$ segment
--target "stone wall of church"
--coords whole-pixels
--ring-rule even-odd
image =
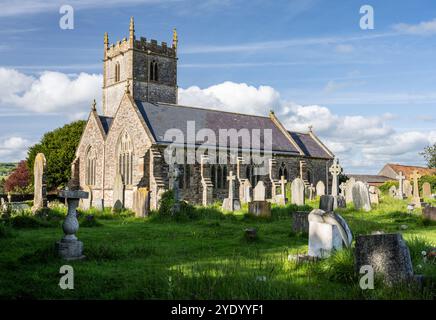
[[[144,157],[151,145],[151,141],[135,109],[127,95],[123,96],[117,116],[113,121],[111,128],[106,140],[105,158],[106,156],[105,167],[105,206],[112,206],[112,189],[117,171],[118,161],[117,148],[120,137],[124,132],[127,132],[132,142],[133,148],[133,169],[132,184],[125,187],[126,191],[125,196],[125,206],[129,208],[132,207],[132,193],[133,187],[139,183],[143,177],[145,168]]]

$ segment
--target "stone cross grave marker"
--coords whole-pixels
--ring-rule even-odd
[[[228,187],[229,187],[228,192],[228,197],[224,199],[222,207],[225,210],[231,211],[240,210],[240,203],[238,199],[235,199],[235,193],[234,195],[235,189],[235,183],[236,177],[233,173],[233,171],[230,171],[228,177],[227,175]]]
[[[411,177],[413,181],[413,203],[414,203],[416,208],[421,208],[421,201],[419,191],[419,179],[422,177],[416,169],[411,176]]]
[[[330,168],[329,171],[332,175],[332,190],[331,195],[337,197],[338,195],[338,177],[342,172],[342,167],[340,166],[337,158],[335,158],[333,164]]]
[[[430,183],[426,182],[422,185],[422,191],[423,189],[422,194],[423,198],[430,198],[432,193],[431,187]]]
[[[305,195],[304,197],[305,191],[305,187],[304,182],[301,178],[297,178],[292,182],[291,186],[291,190],[292,204],[295,204],[301,206],[305,204]]]
[[[316,185],[316,194],[317,196],[321,196],[325,195],[325,185],[323,181],[318,181],[318,183]]]
[[[404,173],[400,171],[399,175],[396,176],[396,178],[399,182],[399,188],[397,193],[396,198],[401,199],[401,200],[404,199],[404,193],[405,195],[404,188],[404,180],[407,178],[402,174]]]
[[[281,176],[279,183],[280,183],[281,194],[277,196],[276,195],[276,200],[278,204],[282,205],[286,205],[286,185],[287,181],[284,176]]]
[[[342,182],[339,187],[340,189],[340,195],[344,197],[345,197],[346,189],[346,183]]]
[[[40,209],[47,207],[46,186],[45,177],[46,163],[46,159],[43,153],[38,153],[35,158],[34,163],[34,203],[32,209],[33,213]]]

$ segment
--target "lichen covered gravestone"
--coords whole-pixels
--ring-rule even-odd
[[[346,199],[346,203],[353,203],[353,198],[352,191],[353,187],[356,182],[355,178],[350,178],[346,183],[345,195]]]
[[[296,233],[308,234],[309,230],[309,219],[308,221],[309,212],[299,211],[292,213],[292,230],[295,234]]]
[[[397,197],[397,188],[394,186],[392,186],[390,187],[388,192],[390,197],[394,198]]]
[[[319,209],[315,209],[310,213],[308,218],[309,222],[309,250],[308,255],[313,257],[324,258],[329,256],[333,251],[342,249],[344,245],[348,248],[352,242],[352,233],[345,220],[339,215],[332,212],[328,213]]]
[[[409,250],[403,239],[401,234],[380,234],[376,235],[364,235],[356,237],[355,254],[355,263],[356,271],[359,272],[360,268],[367,265],[371,266],[376,274],[380,274],[384,276],[385,282],[390,285],[403,281],[410,280],[413,276],[413,268]]]
[[[34,163],[34,200],[32,209],[33,213],[42,208],[47,208],[46,183],[45,179],[46,163],[46,159],[43,153],[38,153],[35,158]]]
[[[367,212],[371,211],[370,197],[368,188],[367,187],[363,182],[359,181],[354,184],[352,191],[353,195],[353,200],[354,206],[356,210],[360,210],[362,209]]]
[[[373,186],[370,186],[369,190],[370,198],[370,203],[373,204],[379,204],[379,193],[377,188]]]
[[[291,196],[292,204],[295,204],[301,206],[305,204],[305,187],[304,182],[301,178],[297,178],[292,182],[291,187]]]

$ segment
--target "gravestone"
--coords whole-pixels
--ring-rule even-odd
[[[334,197],[330,195],[324,195],[320,197],[320,202],[319,209],[320,209],[326,212],[332,212],[334,209]]]
[[[356,270],[358,273],[361,267],[367,265],[372,266],[375,273],[383,275],[386,283],[390,285],[403,281],[409,281],[413,276],[413,268],[409,250],[403,239],[401,234],[378,234],[376,235],[361,235],[356,238],[355,251],[355,264]]]
[[[32,209],[33,213],[42,208],[47,208],[46,183],[45,179],[46,163],[46,159],[43,153],[38,153],[35,158],[34,163],[34,200]]]
[[[59,193],[60,197],[66,199],[68,206],[68,210],[67,215],[63,223],[62,227],[64,232],[64,236],[61,240],[56,243],[55,248],[57,252],[60,257],[66,260],[75,260],[84,258],[83,253],[83,243],[77,239],[76,234],[79,228],[79,224],[77,218],[77,214],[76,210],[79,204],[79,200],[88,197],[88,194],[86,192],[78,190],[64,190]]]
[[[292,230],[293,232],[299,234],[297,233],[308,234],[309,232],[309,219],[308,221],[309,212],[297,211],[292,214]]]
[[[356,182],[352,189],[354,206],[356,210],[360,210],[362,209],[367,212],[371,211],[371,207],[369,191],[364,183],[360,181],[359,181],[357,182]]]
[[[235,198],[235,191],[234,180],[235,182],[237,176],[233,175],[233,171],[230,171],[228,176],[227,179],[229,188],[228,193],[228,197],[224,199],[222,206],[222,209],[229,211],[236,211],[241,209],[241,206],[239,201],[240,200]]]
[[[370,199],[370,203],[373,204],[379,204],[379,195],[378,188],[374,187],[375,186],[370,186],[369,191]]]
[[[389,196],[393,198],[397,197],[397,188],[395,186],[391,186],[389,189]]]
[[[328,213],[319,209],[315,209],[308,215],[309,225],[309,250],[308,255],[313,257],[324,258],[329,256],[335,250],[340,250],[344,247],[350,247],[353,239],[351,231],[345,220],[339,215],[332,212]]]
[[[340,195],[344,197],[345,197],[346,189],[346,183],[342,182],[339,187],[340,191]]]
[[[318,183],[316,185],[316,194],[317,196],[321,196],[325,195],[325,185],[323,181],[318,181]]]
[[[292,204],[295,204],[301,206],[305,204],[305,187],[304,182],[301,178],[297,178],[292,182],[291,187],[291,192]]]
[[[265,186],[263,181],[258,181],[258,182],[255,188],[254,189],[254,196],[253,194],[254,201],[265,201],[266,197],[265,192],[266,194]]]
[[[180,204],[179,191],[179,187],[180,171],[177,165],[175,165],[171,173],[171,177],[173,182],[172,188],[173,194],[174,203],[172,209],[172,214],[176,213],[180,211]]]
[[[435,207],[428,205],[423,208],[423,214],[424,218],[425,218],[432,221],[436,221],[436,207]]]
[[[334,204],[334,209],[338,208],[338,195],[339,197],[338,190],[338,184],[339,180],[338,178],[340,174],[341,174],[343,170],[341,166],[339,164],[339,159],[335,158],[332,166],[330,167],[329,172],[331,173],[332,177],[332,190],[331,194],[334,198],[335,199]]]
[[[399,187],[395,198],[403,200],[405,196],[404,187],[404,183],[405,177],[401,171],[396,177],[399,183]]]
[[[149,212],[150,198],[150,194],[148,188],[145,188],[141,187],[136,190],[134,190],[133,195],[133,202],[132,211],[134,211],[136,217],[145,217],[147,216]]]
[[[419,192],[419,179],[422,177],[416,169],[411,176],[413,183],[413,198],[412,202],[415,204],[415,208],[421,208],[421,198]]]
[[[252,187],[250,181],[247,179],[245,179],[242,184],[241,187],[243,191],[242,194],[241,202],[243,203],[247,203],[251,202],[251,191]]]
[[[315,199],[315,195],[316,189],[313,185],[314,184],[309,184],[311,185],[307,188],[308,190],[308,195],[309,193],[308,198],[309,200],[313,200]]]
[[[406,199],[407,198],[411,197],[412,195],[413,188],[409,180],[405,180],[403,186]]]
[[[353,203],[353,198],[352,191],[353,187],[356,182],[355,178],[350,178],[346,183],[346,188],[345,192],[346,202],[349,203]]]
[[[249,203],[248,212],[253,215],[259,217],[271,217],[271,203],[267,201],[254,201]]]
[[[426,182],[422,185],[422,191],[423,189],[422,194],[423,198],[430,198],[432,194],[431,186],[430,183]]]
[[[120,173],[117,173],[114,180],[113,189],[113,211],[117,211],[123,209],[124,205],[124,185],[122,177]]]
[[[276,195],[275,200],[277,204],[282,205],[286,205],[286,185],[287,181],[284,176],[281,176],[280,183],[281,194],[280,195]]]

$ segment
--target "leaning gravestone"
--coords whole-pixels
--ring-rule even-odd
[[[372,266],[375,273],[383,274],[386,284],[391,285],[403,281],[410,280],[413,276],[413,268],[409,250],[403,239],[401,234],[378,234],[376,235],[366,235],[358,236],[356,240],[355,251],[355,263],[356,271],[359,272],[362,266]]]
[[[325,195],[325,186],[323,181],[319,181],[316,185],[316,194],[317,196],[321,196]]]
[[[254,189],[254,197],[253,195],[254,201],[265,201],[266,197],[265,192],[265,186],[263,181],[258,181],[258,182],[255,188]]]
[[[114,183],[113,186],[113,211],[121,210],[124,206],[124,185],[122,177],[120,173],[117,173],[115,177]]]
[[[328,213],[319,209],[315,209],[310,213],[308,218],[309,222],[309,250],[308,255],[312,257],[324,258],[329,256],[335,250],[341,250],[343,246],[350,247],[353,239],[351,231],[345,220],[339,215],[332,212]]]
[[[301,178],[297,178],[292,182],[291,187],[291,192],[292,204],[295,204],[301,206],[305,204],[305,187],[304,182]]]
[[[34,200],[32,209],[33,213],[42,208],[47,208],[46,184],[45,177],[46,163],[46,159],[43,153],[38,153],[35,158],[34,163]]]
[[[364,183],[359,181],[357,182],[356,182],[352,189],[353,199],[354,206],[356,210],[360,210],[362,209],[367,212],[371,211],[371,209],[370,198],[368,189]]]
[[[430,198],[432,193],[431,191],[431,187],[430,183],[426,182],[422,185],[422,191],[423,189],[422,194],[423,198]]]

